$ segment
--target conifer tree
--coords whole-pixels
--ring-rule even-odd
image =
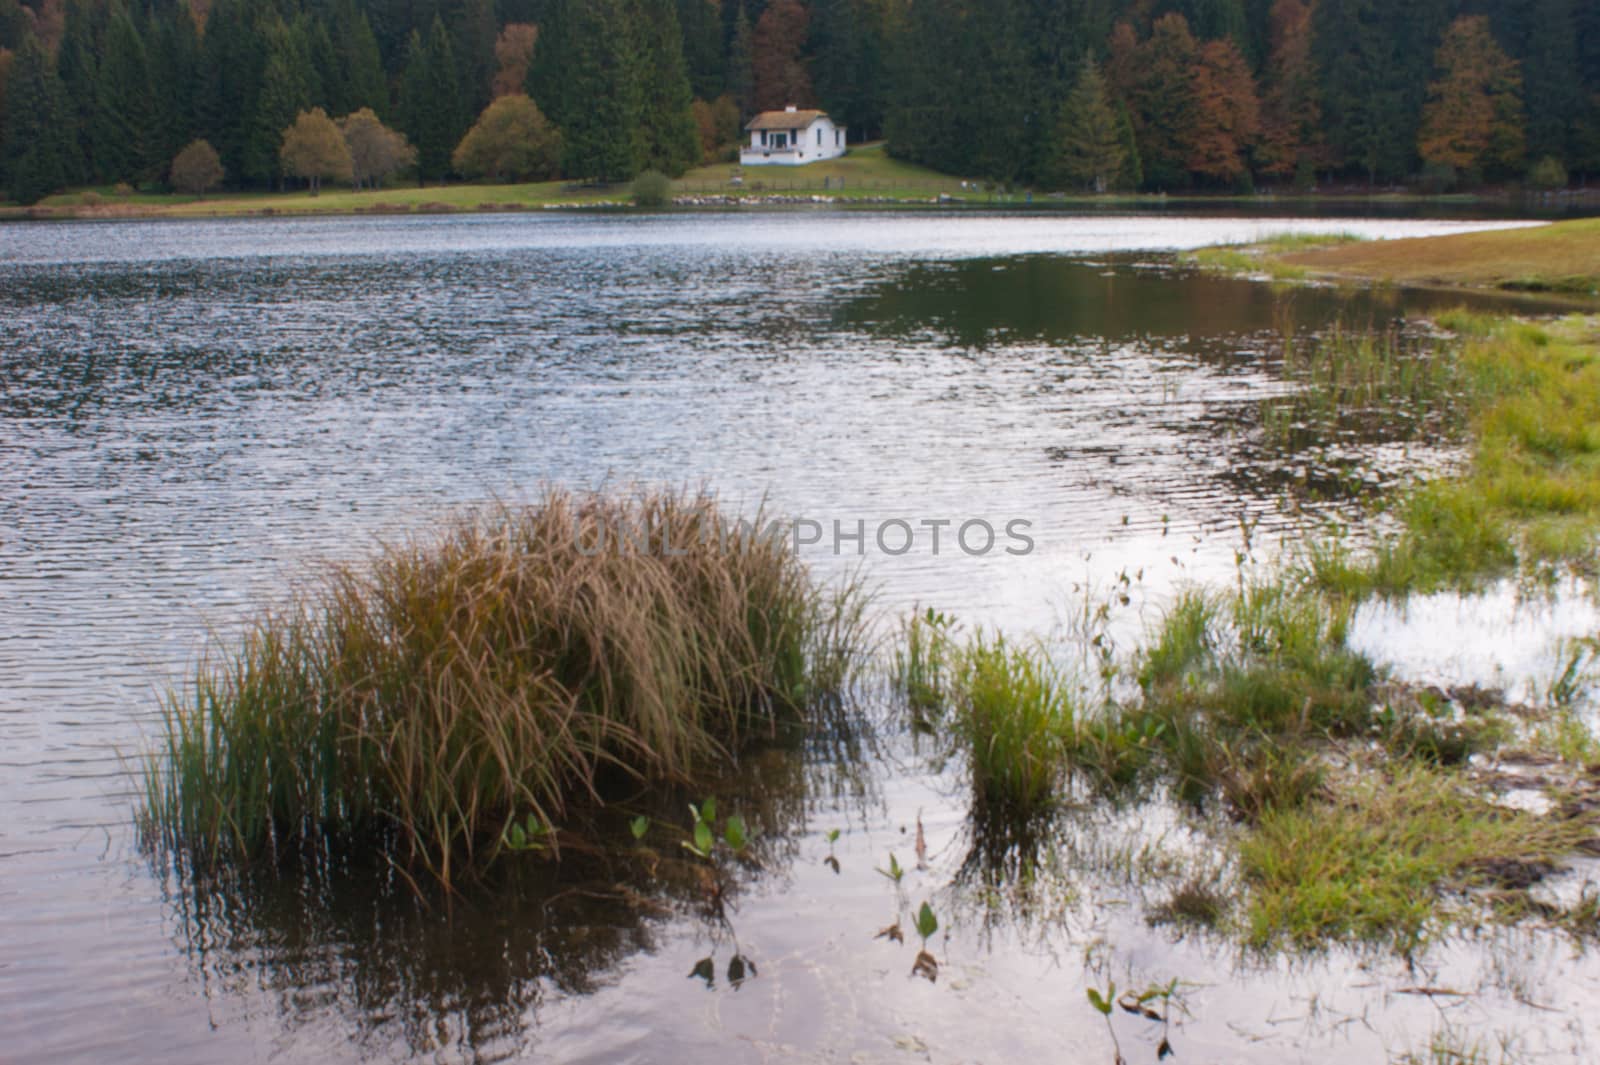
[[[64,89],[50,56],[36,36],[28,35],[14,58],[7,83],[6,124],[0,135],[0,176],[11,198],[27,206],[66,186],[77,173],[76,145],[70,134],[71,113],[66,103]]]
[[[417,150],[418,183],[441,180],[450,171],[451,155],[465,130],[464,111],[460,101],[460,77],[456,67],[451,39],[440,18],[435,17],[426,39],[413,32],[401,90],[401,126]]]
[[[693,96],[705,100],[714,99],[726,91],[726,74],[722,27],[717,0],[676,0],[677,12],[683,43],[684,56]]]
[[[529,96],[538,103],[562,135],[562,170],[568,177],[594,179],[603,183],[627,181],[639,172],[646,150],[640,119],[642,107],[636,34],[627,33],[628,4],[623,0],[554,0],[540,32],[528,78]]]
[[[1082,61],[1079,77],[1063,105],[1056,125],[1054,151],[1048,177],[1055,186],[1103,193],[1116,184],[1122,175],[1124,151],[1118,117],[1107,98],[1104,80],[1090,55]]]
[[[147,52],[134,22],[124,10],[113,13],[105,34],[104,56],[97,71],[95,101],[89,131],[95,177],[102,182],[134,182],[151,175],[147,173],[158,161],[154,154],[154,109]]]
[[[252,118],[249,122],[244,142],[242,177],[255,184],[271,184],[280,174],[280,148],[284,131],[300,113],[313,106],[313,90],[309,64],[291,30],[279,20],[268,26],[264,35],[269,44],[269,53],[265,64]]]
[[[1174,12],[1155,21],[1150,38],[1138,46],[1132,83],[1127,101],[1135,129],[1146,184],[1159,189],[1182,187],[1188,180],[1188,141],[1195,119],[1191,81],[1198,50],[1185,17]]]
[[[640,121],[645,152],[640,164],[677,178],[700,160],[699,138],[692,108],[693,96],[688,78],[674,0],[634,0],[639,11],[641,99]]]
[[[390,93],[376,37],[366,13],[356,8],[352,0],[345,0],[336,10],[334,40],[341,75],[339,111],[352,113],[365,109],[372,110],[380,119],[390,114]]]
[[[729,52],[727,72],[727,87],[739,108],[742,117],[749,118],[755,114],[755,84],[753,60],[753,25],[749,17],[745,0],[738,0]]]

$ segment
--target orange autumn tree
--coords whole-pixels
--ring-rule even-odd
[[[1479,170],[1509,172],[1519,166],[1525,150],[1520,65],[1503,51],[1493,37],[1487,16],[1463,16],[1451,24],[1434,58],[1440,77],[1430,84],[1417,145],[1423,161],[1470,172]]]
[[[1192,76],[1193,120],[1189,130],[1186,158],[1187,167],[1200,177],[1219,182],[1238,182],[1249,176],[1247,154],[1260,131],[1260,106],[1255,82],[1246,60],[1231,37],[1207,42],[1199,48]]]
[[[492,81],[492,94],[494,98],[523,93],[528,70],[537,41],[538,27],[528,23],[509,23],[502,30],[496,40],[494,47],[497,69]]]
[[[809,34],[810,14],[805,5],[796,0],[775,0],[762,15],[755,27],[751,47],[751,62],[754,84],[754,106],[757,111],[780,110],[789,105],[805,108],[814,105],[814,92],[809,72],[801,56]]]
[[[1265,88],[1261,117],[1261,135],[1256,157],[1264,174],[1279,178],[1307,176],[1325,154],[1321,133],[1322,110],[1318,90],[1318,71],[1312,54],[1314,3],[1306,0],[1276,0],[1269,15],[1270,51],[1265,73]]]

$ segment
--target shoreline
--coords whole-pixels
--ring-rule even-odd
[[[90,190],[65,194],[34,206],[0,205],[0,222],[174,220],[230,218],[282,218],[571,212],[594,213],[711,213],[816,210],[1024,211],[1042,214],[1157,213],[1176,210],[1284,211],[1286,218],[1328,212],[1418,210],[1445,216],[1517,217],[1556,223],[1600,215],[1600,189],[1570,193],[1557,198],[1492,195],[1425,196],[1399,192],[1238,195],[1158,194],[1071,196],[930,189],[883,190],[815,189],[680,192],[669,206],[642,208],[613,191],[574,194],[545,185],[471,185],[359,192],[257,193],[204,199],[172,195],[140,195],[119,199]]]

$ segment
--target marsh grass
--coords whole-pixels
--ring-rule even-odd
[[[143,823],[147,839],[179,849],[199,863],[281,858],[307,847],[376,849],[403,868],[421,867],[446,885],[501,853],[505,825],[531,817],[552,850],[560,845],[556,830],[573,807],[604,798],[609,788],[654,783],[686,784],[820,703],[840,703],[865,643],[859,584],[821,589],[783,542],[763,536],[723,535],[731,527],[709,496],[666,492],[579,496],[552,489],[530,507],[494,507],[453,520],[438,534],[387,546],[360,563],[328,566],[285,605],[260,614],[240,639],[212,648],[189,684],[166,700],[164,740],[146,766]],[[649,539],[630,541],[621,530],[647,530]]]
[[[999,635],[991,637],[979,632],[961,649],[956,661],[953,708],[955,732],[969,760],[976,803],[983,813],[1003,813],[1023,822],[1048,812],[1055,804],[1075,725],[1072,686],[1039,644],[1014,644]]]
[[[1284,342],[1283,375],[1296,387],[1293,393],[1267,401],[1261,408],[1262,428],[1269,443],[1282,450],[1297,451],[1333,444],[1452,439],[1460,436],[1467,404],[1462,370],[1451,347],[1433,344],[1395,331],[1351,331],[1340,326],[1326,335],[1301,341],[1291,336]]]
[[[1442,342],[1459,352],[1448,361],[1459,367],[1459,385],[1439,394],[1458,397],[1473,448],[1470,463],[1459,474],[1427,482],[1402,494],[1392,505],[1400,531],[1359,554],[1342,544],[1314,543],[1307,551],[1306,570],[1319,587],[1353,597],[1425,593],[1445,588],[1471,589],[1526,565],[1594,570],[1600,533],[1600,356],[1585,318],[1545,326],[1454,311],[1437,319],[1456,338]],[[1431,436],[1451,423],[1426,416],[1418,423]]]
[[[1593,827],[1579,822],[1549,819],[1495,805],[1451,774],[1401,762],[1386,777],[1362,779],[1344,788],[1338,800],[1303,808],[1270,809],[1240,842],[1241,873],[1249,888],[1246,939],[1262,948],[1283,940],[1303,948],[1334,940],[1387,940],[1404,950],[1421,942],[1434,918],[1439,892],[1494,887],[1503,870],[1548,866],[1592,837]]]
[[[1280,261],[1280,257],[1288,254],[1361,242],[1366,238],[1346,232],[1329,234],[1303,233],[1285,233],[1271,234],[1255,242],[1217,246],[1196,250],[1187,256],[1188,260],[1205,269],[1230,274],[1267,277],[1275,281],[1300,281],[1308,277],[1309,272],[1306,268]]]

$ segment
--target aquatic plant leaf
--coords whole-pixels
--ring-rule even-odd
[[[707,856],[711,853],[715,841],[710,825],[704,821],[700,821],[695,824],[694,835],[694,844],[698,853]]]
[[[924,901],[917,916],[916,928],[919,935],[925,943],[938,929],[938,921],[928,902]]]
[[[1136,1000],[1126,995],[1117,1003],[1124,1012],[1150,1020],[1159,1022],[1163,1019],[1160,1013],[1143,1004],[1144,1000],[1142,996]]]
[[[509,843],[513,850],[526,850],[527,842],[526,832],[520,824],[514,823],[510,826],[510,834]]]
[[[828,865],[833,871],[837,875],[841,873],[841,869],[840,864],[836,857],[830,854],[824,860],[824,864]]]
[[[831,845],[837,842],[841,835],[841,829],[834,828],[828,832],[826,838],[829,844]]]
[[[714,987],[715,979],[715,967],[714,958],[707,957],[697,962],[689,974],[689,978],[697,978],[703,980],[709,989]]]
[[[917,860],[917,869],[922,870],[927,869],[927,845],[922,820],[919,812],[916,823],[915,852]]]
[[[1105,1016],[1110,1016],[1112,1009],[1112,1003],[1095,988],[1088,988],[1086,992],[1088,999],[1093,1007]]]
[[[635,840],[640,842],[646,834],[650,826],[650,819],[644,815],[640,815],[630,822],[630,829]]]
[[[876,939],[882,939],[886,938],[894,942],[904,944],[904,937],[900,926],[897,922],[880,930],[874,937]]]
[[[747,829],[743,820],[739,815],[733,815],[728,818],[724,828],[724,837],[726,841],[736,852],[744,850],[748,843]]]
[[[716,815],[716,801],[713,797],[706,799],[700,808],[700,819],[709,824],[715,821]]]
[[[1172,1056],[1174,1052],[1169,1041],[1164,1037],[1158,1048],[1158,1061],[1164,1061],[1167,1057]]]
[[[924,976],[931,982],[936,982],[938,973],[938,961],[928,952],[924,950],[918,953],[911,974]]]
[[[730,961],[727,973],[727,977],[731,986],[737,988],[747,979],[756,977],[757,973],[755,965],[743,956],[736,954]]]

